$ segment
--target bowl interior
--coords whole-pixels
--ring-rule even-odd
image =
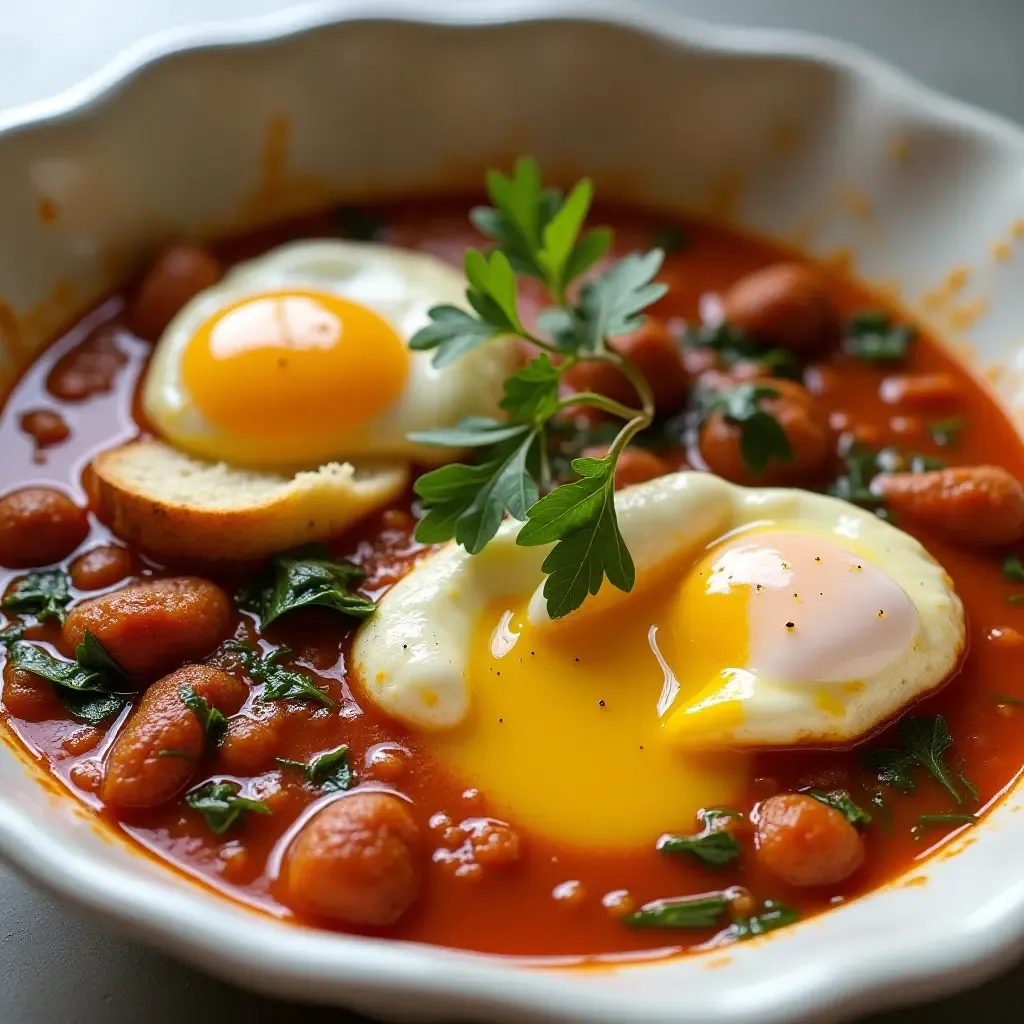
[[[1024,296],[1018,285],[1024,224],[1021,136],[986,118],[960,115],[885,68],[865,75],[844,64],[846,54],[806,42],[804,55],[684,26],[659,35],[568,18],[503,25],[447,26],[373,20],[350,22],[251,47],[187,51],[142,69],[126,87],[74,117],[8,131],[0,144],[0,393],[51,335],[172,236],[222,234],[334,201],[476,189],[486,169],[528,152],[555,178],[591,175],[599,195],[723,219],[841,263],[890,292],[978,362],[1010,405],[1024,405],[1017,369]],[[215,898],[99,832],[86,814],[48,787],[25,757],[0,749],[0,852],[48,886],[209,968],[256,987],[412,1018],[544,1015],[558,1019],[621,1020],[623,1005],[643,1020],[794,1020],[816,1006],[848,1007],[900,987],[904,998],[945,970],[947,986],[994,967],[1024,918],[1024,888],[1018,865],[1021,799],[1011,794],[972,838],[922,866],[907,880],[762,943],[628,970],[534,973],[523,987],[519,967],[469,955],[298,930]]]

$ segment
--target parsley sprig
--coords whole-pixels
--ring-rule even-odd
[[[505,514],[525,522],[516,540],[522,546],[554,544],[543,564],[548,613],[553,619],[566,615],[599,590],[605,579],[622,591],[632,590],[636,571],[619,527],[614,504],[614,479],[617,460],[632,438],[652,422],[655,403],[648,382],[610,343],[614,337],[634,331],[643,324],[642,311],[662,296],[666,287],[654,281],[664,257],[660,249],[628,255],[580,286],[574,299],[572,286],[606,254],[613,238],[609,229],[583,230],[593,195],[589,180],[579,181],[566,196],[542,185],[536,162],[522,157],[510,177],[494,170],[487,175],[487,189],[493,206],[475,208],[471,221],[496,244],[487,254],[471,249],[466,255],[467,301],[473,312],[447,305],[430,309],[430,323],[411,338],[411,349],[434,351],[434,365],[445,366],[490,340],[514,336],[534,344],[542,353],[506,381],[501,405],[508,421],[468,418],[455,428],[411,435],[416,443],[476,449],[480,457],[472,464],[451,464],[421,476],[414,487],[427,513],[415,533],[419,542],[438,543],[453,539],[471,553],[480,552],[496,533]],[[570,465],[579,478],[554,489],[546,448],[550,420],[566,408],[595,407],[624,422],[603,458],[576,458]],[[636,389],[640,407],[633,408],[591,391],[559,396],[564,373],[583,360],[616,366]],[[541,280],[554,306],[543,313],[534,332],[524,325],[518,310],[518,274]]]
[[[862,755],[865,767],[875,773],[879,782],[906,793],[914,792],[916,785],[913,768],[923,768],[944,788],[958,806],[964,799],[958,786],[958,781],[973,799],[977,799],[977,790],[963,774],[955,772],[946,761],[946,753],[953,745],[953,739],[944,718],[940,715],[929,716],[909,716],[902,719],[899,725],[899,736],[901,744],[900,748],[868,748]]]

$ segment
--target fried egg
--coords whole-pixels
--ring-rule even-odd
[[[916,540],[871,514],[836,499],[798,490],[740,488],[708,474],[677,473],[622,491],[616,497],[620,525],[637,567],[637,584],[629,595],[608,586],[565,619],[550,620],[543,600],[541,563],[548,549],[516,547],[517,522],[505,522],[494,541],[476,557],[453,545],[428,556],[388,593],[355,639],[353,661],[361,686],[374,702],[421,733],[423,743],[466,784],[478,787],[506,815],[563,841],[592,845],[636,844],[688,820],[700,807],[733,802],[744,794],[751,748],[850,743],[870,732],[954,673],[965,644],[964,610],[946,573]]]
[[[411,432],[455,425],[462,417],[497,414],[503,383],[516,358],[512,339],[495,339],[441,370],[431,365],[432,353],[409,351],[408,339],[428,321],[427,311],[435,305],[465,305],[463,273],[428,255],[377,244],[332,240],[292,242],[233,268],[222,280],[187,303],[168,326],[156,346],[142,390],[144,414],[166,441],[187,452],[231,464],[265,467],[315,466],[330,461],[414,461],[432,465],[452,458],[451,450],[412,444],[406,437]]]

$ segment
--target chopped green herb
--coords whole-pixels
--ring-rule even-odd
[[[380,238],[386,226],[386,219],[382,213],[362,207],[347,205],[339,205],[330,212],[335,230],[341,237],[362,241],[374,241]]]
[[[349,789],[355,783],[355,775],[349,764],[348,755],[348,746],[344,744],[316,755],[308,763],[282,758],[276,758],[277,762],[283,766],[295,768],[301,771],[311,784],[327,791],[341,791]]]
[[[722,892],[705,895],[656,900],[646,904],[639,910],[624,918],[624,923],[632,927],[647,928],[670,928],[697,929],[714,927],[730,906],[730,898]]]
[[[743,362],[758,362],[774,377],[799,380],[802,373],[801,361],[792,350],[768,347],[759,340],[727,321],[714,325],[702,324],[688,327],[684,338],[688,346],[709,348],[714,351],[727,368]]]
[[[239,594],[240,604],[259,613],[264,628],[286,613],[311,606],[325,607],[355,619],[364,619],[374,612],[375,603],[364,596],[350,592],[350,588],[366,578],[363,570],[349,562],[333,560],[325,548],[316,547],[273,558],[266,572]]]
[[[83,640],[76,649],[76,661],[66,661],[51,654],[41,646],[20,640],[10,646],[8,656],[14,666],[45,679],[54,685],[68,712],[73,717],[89,725],[96,725],[119,713],[127,705],[127,699],[119,694],[134,688],[120,668],[90,632],[86,631]]]
[[[157,756],[163,758],[176,758],[188,760],[192,760],[194,755],[184,750],[169,748],[165,748],[157,751]]]
[[[723,829],[708,829],[699,834],[689,835],[664,834],[658,840],[655,847],[659,852],[675,854],[686,854],[706,865],[715,867],[727,864],[739,857],[741,850],[740,845],[733,834]]]
[[[188,684],[182,684],[179,689],[179,694],[184,704],[195,714],[201,725],[207,744],[211,746],[219,742],[226,726],[226,719],[220,710],[212,706]]]
[[[792,448],[785,432],[774,416],[761,407],[765,400],[779,397],[779,392],[769,385],[745,383],[729,389],[700,396],[699,401],[705,415],[720,411],[727,423],[740,427],[740,452],[746,466],[755,475],[761,475],[772,458],[785,462],[792,462]]]
[[[71,599],[68,575],[61,569],[52,569],[29,573],[16,582],[13,590],[0,601],[2,607],[21,614],[33,614],[40,623],[52,619],[62,624],[66,617],[66,607]]]
[[[945,761],[945,754],[954,743],[942,715],[930,716],[907,716],[900,722],[899,731],[902,747],[898,750],[883,748],[868,749],[863,753],[864,766],[875,772],[880,782],[907,793],[914,792],[915,784],[911,771],[914,767],[924,768],[943,786],[958,805],[964,800],[956,785],[955,776]]]
[[[1024,705],[1024,698],[1001,693],[993,693],[992,696],[999,704],[1015,705],[1017,706]]]
[[[257,813],[263,815],[271,815],[271,810],[264,803],[238,795],[241,788],[239,783],[211,780],[187,793],[185,797],[185,804],[202,815],[207,825],[214,834],[221,835],[228,831],[244,813]]]
[[[473,313],[448,305],[429,310],[430,323],[410,340],[412,350],[434,352],[434,365],[444,366],[492,339],[513,335],[538,347],[544,353],[507,379],[501,405],[510,421],[464,421],[456,428],[411,435],[417,443],[471,447],[479,453],[475,464],[451,464],[421,476],[414,487],[426,513],[416,529],[416,539],[429,544],[453,539],[472,554],[481,551],[496,533],[505,515],[526,522],[516,538],[521,545],[555,544],[543,565],[548,614],[555,618],[568,614],[607,581],[620,589],[630,591],[636,579],[632,560],[619,530],[613,497],[615,464],[629,442],[653,423],[654,407],[650,385],[608,341],[643,324],[642,311],[665,294],[665,286],[654,281],[663,260],[662,250],[626,256],[583,284],[577,301],[570,300],[567,288],[607,253],[613,235],[606,229],[583,231],[593,194],[589,181],[581,181],[566,194],[543,186],[535,161],[519,159],[510,177],[495,171],[486,177],[492,206],[474,209],[471,221],[498,245],[487,254],[471,250],[466,255],[467,301]],[[604,459],[552,459],[547,434],[558,429],[555,413],[571,407],[594,407],[621,421]],[[580,391],[560,397],[565,372],[578,362],[590,360],[615,365],[635,388],[642,408],[631,408],[601,394]],[[533,276],[542,282],[554,307],[543,312],[534,334],[524,326],[519,313],[517,274]],[[564,478],[570,470],[580,477],[552,488],[553,461]]]
[[[895,324],[886,312],[872,311],[856,315],[848,323],[843,344],[844,351],[862,361],[872,363],[889,363],[902,361],[907,355],[916,332],[911,326],[904,324]]]
[[[976,802],[979,800],[980,796],[979,792],[975,785],[969,780],[963,772],[958,772],[957,777],[972,799]]]
[[[11,624],[4,627],[0,632],[0,646],[8,646],[23,638],[24,634],[24,627],[20,625],[15,625]]]
[[[741,820],[745,817],[742,812],[731,808],[719,806],[705,808],[700,812],[699,816],[707,828],[713,827],[718,819],[737,820]]]
[[[689,247],[689,237],[686,231],[682,226],[674,224],[666,224],[656,228],[651,232],[650,243],[653,247],[657,247],[667,254],[676,254],[686,251]]]
[[[1008,604],[1015,605],[1024,603],[1024,594],[1011,594],[1006,597],[1006,603]]]
[[[261,702],[276,700],[303,699],[314,700],[329,708],[335,708],[335,703],[323,690],[316,686],[309,676],[299,672],[284,669],[278,662],[290,653],[290,648],[283,645],[264,657],[251,647],[238,641],[229,641],[222,649],[236,654],[245,671],[253,681],[264,684],[264,688],[257,700]]]
[[[808,795],[843,814],[850,823],[858,827],[865,827],[869,825],[872,819],[870,813],[857,805],[845,790],[834,790],[827,792],[814,789],[810,789],[806,791]]]
[[[920,815],[917,821],[917,828],[922,830],[945,825],[967,825],[975,823],[978,819],[975,815],[967,813],[938,813]]]
[[[1008,554],[1004,560],[1002,569],[1004,577],[1009,581],[1014,582],[1024,583],[1024,564],[1016,554]]]
[[[961,434],[966,425],[966,421],[961,416],[932,422],[930,426],[930,433],[934,442],[941,447],[954,447],[958,442]]]
[[[765,900],[760,911],[756,915],[736,921],[727,928],[727,937],[737,941],[742,941],[794,924],[800,920],[799,912],[777,901]]]

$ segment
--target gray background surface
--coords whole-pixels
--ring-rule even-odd
[[[356,1020],[337,1011],[309,1008],[258,998],[222,984],[72,914],[0,867],[0,1024],[228,1024],[235,1021],[315,1024]],[[1024,0],[647,0],[652,6],[671,7],[703,18],[734,23],[805,29],[842,38],[872,50],[946,92],[1024,122],[1020,50],[1024,39]],[[0,108],[30,103],[66,89],[145,36],[196,21],[265,14],[292,6],[279,0],[32,0],[26,4],[9,1],[0,7]],[[1024,967],[972,992],[928,1006],[872,1018],[872,1024],[936,1024],[967,1020],[981,1011],[989,1024],[1024,1021]]]

